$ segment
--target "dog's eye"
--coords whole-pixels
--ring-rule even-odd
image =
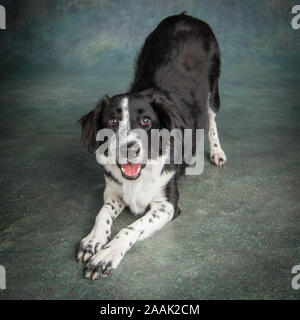
[[[144,116],[146,117],[142,117],[140,120],[140,123],[142,126],[146,126],[151,124],[151,118],[147,116]]]
[[[109,126],[114,127],[118,125],[119,124],[119,120],[115,118],[110,118],[108,121]]]

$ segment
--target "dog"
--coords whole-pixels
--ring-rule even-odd
[[[95,153],[97,161],[103,168],[106,184],[104,195],[104,204],[97,216],[93,229],[80,243],[77,259],[86,263],[85,276],[91,279],[98,279],[106,276],[116,269],[128,250],[138,241],[145,239],[160,229],[179,214],[177,180],[185,165],[166,161],[170,154],[166,154],[160,142],[156,156],[150,156],[146,162],[128,161],[128,159],[122,162],[112,146],[120,148],[125,145],[125,154],[135,145],[134,156],[150,155],[134,130],[139,129],[146,133],[146,139],[150,144],[152,138],[150,132],[154,130],[192,129],[193,133],[199,128],[208,129],[211,162],[219,167],[226,163],[226,156],[220,145],[215,117],[220,107],[220,101],[218,89],[218,81],[220,73],[220,51],[215,37],[208,24],[184,13],[164,19],[146,39],[137,59],[134,79],[128,92],[110,97],[104,96],[95,108],[79,120],[82,128],[82,143],[90,153]],[[112,223],[126,206],[138,217],[136,221],[121,230],[114,238],[110,240]],[[105,128],[120,137],[98,141],[97,133]],[[101,148],[105,143],[109,143],[105,152]],[[171,151],[172,143],[168,145]]]

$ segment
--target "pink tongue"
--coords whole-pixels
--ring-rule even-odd
[[[127,176],[133,177],[134,176],[138,174],[141,166],[141,164],[138,164],[129,163],[125,164],[121,164],[121,168],[123,169],[123,173]]]

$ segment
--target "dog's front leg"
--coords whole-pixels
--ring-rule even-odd
[[[101,249],[110,239],[111,229],[113,220],[121,213],[125,206],[122,200],[116,195],[110,194],[105,201],[103,206],[98,214],[96,218],[95,224],[91,232],[81,241],[77,256],[78,260],[85,262],[89,261],[91,257]]]
[[[130,225],[119,232],[113,240],[112,240],[94,255],[86,266],[85,275],[87,278],[96,279],[106,276],[119,265],[125,254],[133,245],[136,241],[142,240],[148,237],[158,230],[162,228],[165,224],[171,220],[174,214],[174,207],[169,201],[159,201],[151,204],[151,209],[143,216]]]

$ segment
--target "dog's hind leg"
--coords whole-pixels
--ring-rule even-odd
[[[211,162],[218,166],[225,164],[227,160],[225,153],[222,148],[219,139],[217,127],[215,118],[220,106],[220,101],[218,89],[218,84],[216,80],[212,88],[212,92],[208,94],[207,104],[208,112],[208,135],[210,147],[210,156]]]

